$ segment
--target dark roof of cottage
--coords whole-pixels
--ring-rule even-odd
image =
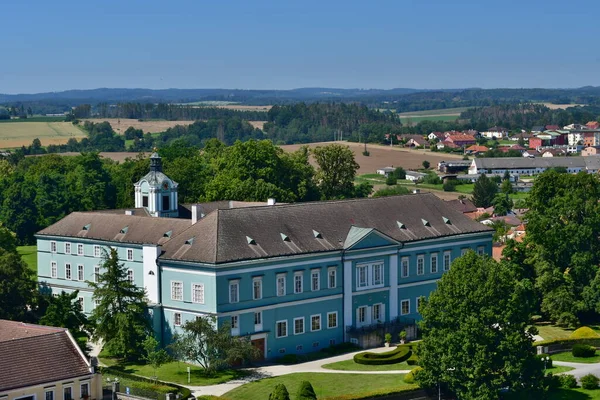
[[[100,240],[116,242],[142,244],[163,244],[173,237],[191,226],[191,221],[186,219],[152,217],[136,215],[113,214],[101,212],[73,212],[58,222],[40,231],[37,235],[44,236],[59,236]]]
[[[467,199],[457,199],[453,200],[447,201],[448,204],[457,210],[463,213],[466,213],[473,212],[477,211],[477,207],[475,206],[471,200]]]
[[[66,329],[24,324],[19,322],[0,320],[0,391],[5,391],[23,387],[38,385],[69,379],[90,374],[89,365],[67,333]]]
[[[236,261],[321,252],[342,249],[351,228],[371,228],[399,242],[409,242],[459,234],[491,231],[488,227],[472,220],[432,194],[427,193],[390,197],[294,204],[274,207],[263,207],[216,210],[167,243],[163,248],[164,252],[161,258],[215,264]]]

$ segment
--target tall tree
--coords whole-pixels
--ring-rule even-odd
[[[14,251],[7,251],[0,247],[0,319],[5,319],[21,321],[32,321],[34,317],[33,312],[35,309],[37,301],[37,284],[35,274],[22,260],[19,254]]]
[[[93,330],[86,316],[82,311],[81,304],[77,301],[79,292],[77,290],[71,293],[62,292],[57,296],[47,296],[46,300],[48,304],[45,313],[40,319],[39,323],[44,325],[67,328],[71,333],[83,350],[86,350],[86,344],[89,337],[87,332]]]
[[[477,180],[474,185],[473,192],[472,200],[475,206],[480,207],[486,208],[491,206],[493,202],[495,196],[498,190],[496,183],[491,180],[483,173]]]
[[[120,263],[116,249],[110,248],[109,252],[105,254],[101,270],[96,282],[87,282],[94,290],[93,298],[97,304],[91,315],[91,320],[94,324],[95,328],[94,336],[104,341],[105,349],[113,356],[126,359],[135,359],[142,354],[143,346],[142,342],[150,332],[150,321],[147,315],[147,304],[145,300],[145,292],[127,279],[127,271],[124,264]]]
[[[542,366],[532,345],[535,328],[530,327],[530,317],[536,306],[532,283],[507,263],[499,263],[486,256],[479,256],[472,252],[454,261],[449,272],[443,275],[436,289],[421,307],[423,340],[418,348],[420,363],[423,369],[415,378],[423,387],[441,385],[461,399],[497,399],[500,395],[500,389],[508,387],[513,392],[528,391],[534,398],[542,383]]]
[[[148,335],[144,341],[143,340],[144,355],[143,357],[146,362],[153,367],[154,372],[154,376],[157,377],[157,370],[164,364],[168,362],[170,357],[166,350],[160,347],[159,343],[154,336]]]
[[[333,144],[325,146],[319,146],[313,149],[312,152],[319,167],[316,177],[324,199],[331,199],[352,197],[354,190],[354,179],[359,166],[355,161],[353,152],[349,147],[337,144]]]

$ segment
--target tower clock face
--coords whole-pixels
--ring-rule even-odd
[[[164,190],[165,188],[165,190],[169,189],[169,186],[167,182],[164,182],[162,186]]]

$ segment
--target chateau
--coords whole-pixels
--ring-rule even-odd
[[[215,315],[219,324],[230,322],[233,335],[249,336],[267,359],[313,351],[349,340],[366,346],[373,343],[373,333],[382,329],[395,332],[412,327],[419,318],[418,302],[435,288],[437,280],[450,268],[452,261],[469,250],[482,254],[492,254],[492,230],[460,213],[432,194],[417,194],[391,197],[292,204],[220,202],[184,206],[178,204],[177,185],[162,172],[160,156],[152,154],[151,171],[135,185],[135,209],[75,212],[37,234],[39,282],[54,292],[78,290],[84,312],[90,313],[95,305],[87,281],[93,281],[102,268],[104,249],[115,248],[128,271],[128,279],[146,290],[154,330],[165,345],[186,321],[204,315]]]

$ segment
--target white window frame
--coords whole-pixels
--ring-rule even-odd
[[[417,275],[424,275],[425,271],[424,255],[420,254],[422,255],[417,255]]]
[[[51,278],[58,278],[57,263],[56,261],[51,261]]]
[[[134,270],[132,269],[128,269],[127,272],[127,278],[129,282],[133,284],[135,281]]]
[[[306,330],[305,327],[305,318],[303,317],[296,317],[298,318],[294,318],[293,321],[294,335],[299,335],[304,334]],[[300,332],[298,332],[296,328],[297,328],[296,323],[298,321],[302,321],[302,331]]]
[[[95,267],[94,265],[94,276],[93,281],[98,284],[100,272],[100,266],[96,265]]]
[[[62,387],[63,399],[64,400],[65,400],[65,389],[70,389],[70,399],[75,400],[74,394],[73,391],[73,386],[71,385],[65,385]]]
[[[93,248],[93,253],[95,258],[100,258],[101,256],[101,247],[98,245],[94,245]]]
[[[357,291],[375,288],[383,287],[385,283],[385,263],[381,260],[366,263],[356,264],[356,289]],[[381,282],[376,284],[374,282],[374,273],[375,267],[381,268]],[[365,282],[361,282],[360,278],[362,269],[365,271]]]
[[[50,244],[50,249],[51,253],[57,253],[57,242],[55,241],[51,241]]]
[[[44,400],[55,400],[55,392],[54,388],[50,389],[44,389]],[[47,393],[52,393],[51,399],[48,399]]]
[[[64,253],[67,254],[71,254],[71,243],[69,242],[65,242],[64,245]]]
[[[183,282],[181,281],[171,281],[171,300],[176,301],[183,301]],[[179,293],[176,297],[177,291],[175,290],[176,286],[180,288]]]
[[[173,322],[174,326],[181,326],[182,324],[182,314],[179,312],[174,312],[173,315]]]
[[[384,264],[382,263],[374,263],[371,267],[372,281],[372,285],[370,286],[380,287],[378,286],[383,286],[385,282],[384,275]],[[375,276],[375,272],[378,268],[379,269],[380,277],[380,282],[376,282]]]
[[[65,279],[68,280],[72,280],[72,267],[71,263],[65,263]],[[68,265],[68,269],[67,267]]]
[[[252,290],[253,300],[258,300],[262,299],[263,295],[262,286],[262,277],[253,277],[252,282]],[[257,286],[258,288],[258,294],[257,291]]]
[[[430,272],[433,273],[437,273],[439,272],[438,253],[432,253],[430,257]],[[435,271],[434,268],[434,264],[435,266]]]
[[[239,303],[239,280],[232,280],[230,281],[229,282],[229,303]],[[235,298],[233,298],[232,293],[232,288],[235,287]]]
[[[280,321],[276,321],[276,327],[275,332],[276,338],[284,338],[288,336],[288,329],[287,325],[288,321],[286,320],[278,320]],[[282,324],[285,326],[285,335],[279,335],[279,325]]]
[[[385,319],[383,305],[382,303],[377,303],[372,305],[372,321],[377,322],[385,322]],[[375,313],[376,308],[378,309],[379,317],[380,318],[376,318],[376,311]]]
[[[444,251],[443,256],[443,269],[444,271],[448,271],[449,270],[451,266],[452,258],[451,251]]]
[[[83,391],[82,389],[84,386],[87,387],[87,396],[90,397],[90,383],[88,382],[82,382],[84,383],[80,383],[80,398],[83,398]]]
[[[126,251],[127,261],[134,261],[134,249],[128,248]]]
[[[485,255],[485,246],[478,246],[477,249],[477,254],[481,256]]]
[[[367,288],[369,285],[369,270],[368,265],[357,265],[356,268],[356,285],[357,289],[362,288]],[[364,269],[364,283],[361,279],[362,272]]]
[[[327,329],[333,329],[338,327],[338,315],[337,311],[333,311],[335,312],[328,312],[327,315]],[[330,325],[330,316],[333,316],[331,315],[335,316],[335,325],[333,326]]]
[[[205,290],[204,283],[191,283],[192,303],[199,304],[204,304],[205,302]],[[201,293],[199,294],[201,295],[197,295],[197,292]]]
[[[298,271],[294,273],[294,294],[299,294],[303,293],[303,271]],[[297,283],[299,283],[299,289]]]
[[[410,273],[410,258],[408,257],[402,257],[401,260],[401,276],[402,278],[406,278],[409,277]],[[406,265],[406,269],[405,267]]]
[[[262,311],[258,311],[254,312],[254,323],[255,331],[262,331],[263,329],[263,318]],[[258,324],[257,321],[257,314],[258,316]]]
[[[276,294],[278,297],[285,296],[286,294],[286,275],[284,274],[277,274],[276,279]],[[280,292],[280,282],[281,280],[283,284],[281,287],[282,290]]]
[[[319,291],[321,286],[320,283],[321,270],[319,269],[315,269],[311,270],[311,291]],[[316,278],[316,289],[315,286],[315,276]]]
[[[235,314],[237,315],[231,315],[231,323],[230,321],[231,329],[234,330],[236,329],[239,330],[239,315]]]
[[[328,288],[331,289],[336,288],[337,286],[337,268],[335,267],[329,267],[328,270]],[[332,281],[332,277],[333,279],[333,285],[331,285]]]
[[[320,331],[322,328],[322,321],[321,314],[315,314],[310,316],[310,331],[313,332]],[[314,318],[318,318],[318,325],[319,323],[318,329],[314,329],[313,326],[313,320]]]
[[[357,324],[361,325],[366,324],[368,316],[367,310],[367,306],[361,306],[357,308]],[[363,317],[361,322],[361,320],[361,310],[363,313]]]
[[[79,296],[77,300],[80,305],[81,311],[84,312],[85,312],[85,300],[83,296]]]
[[[78,264],[77,269],[77,280],[80,281],[84,281],[85,279],[85,268],[83,264]]]
[[[84,249],[84,245],[82,244],[78,244],[77,247],[77,255],[80,256],[84,256],[85,254]]]
[[[408,315],[411,313],[410,310],[410,299],[402,299],[400,305],[400,315]],[[407,312],[404,312],[403,308],[404,308],[403,306],[406,302],[408,310]]]

